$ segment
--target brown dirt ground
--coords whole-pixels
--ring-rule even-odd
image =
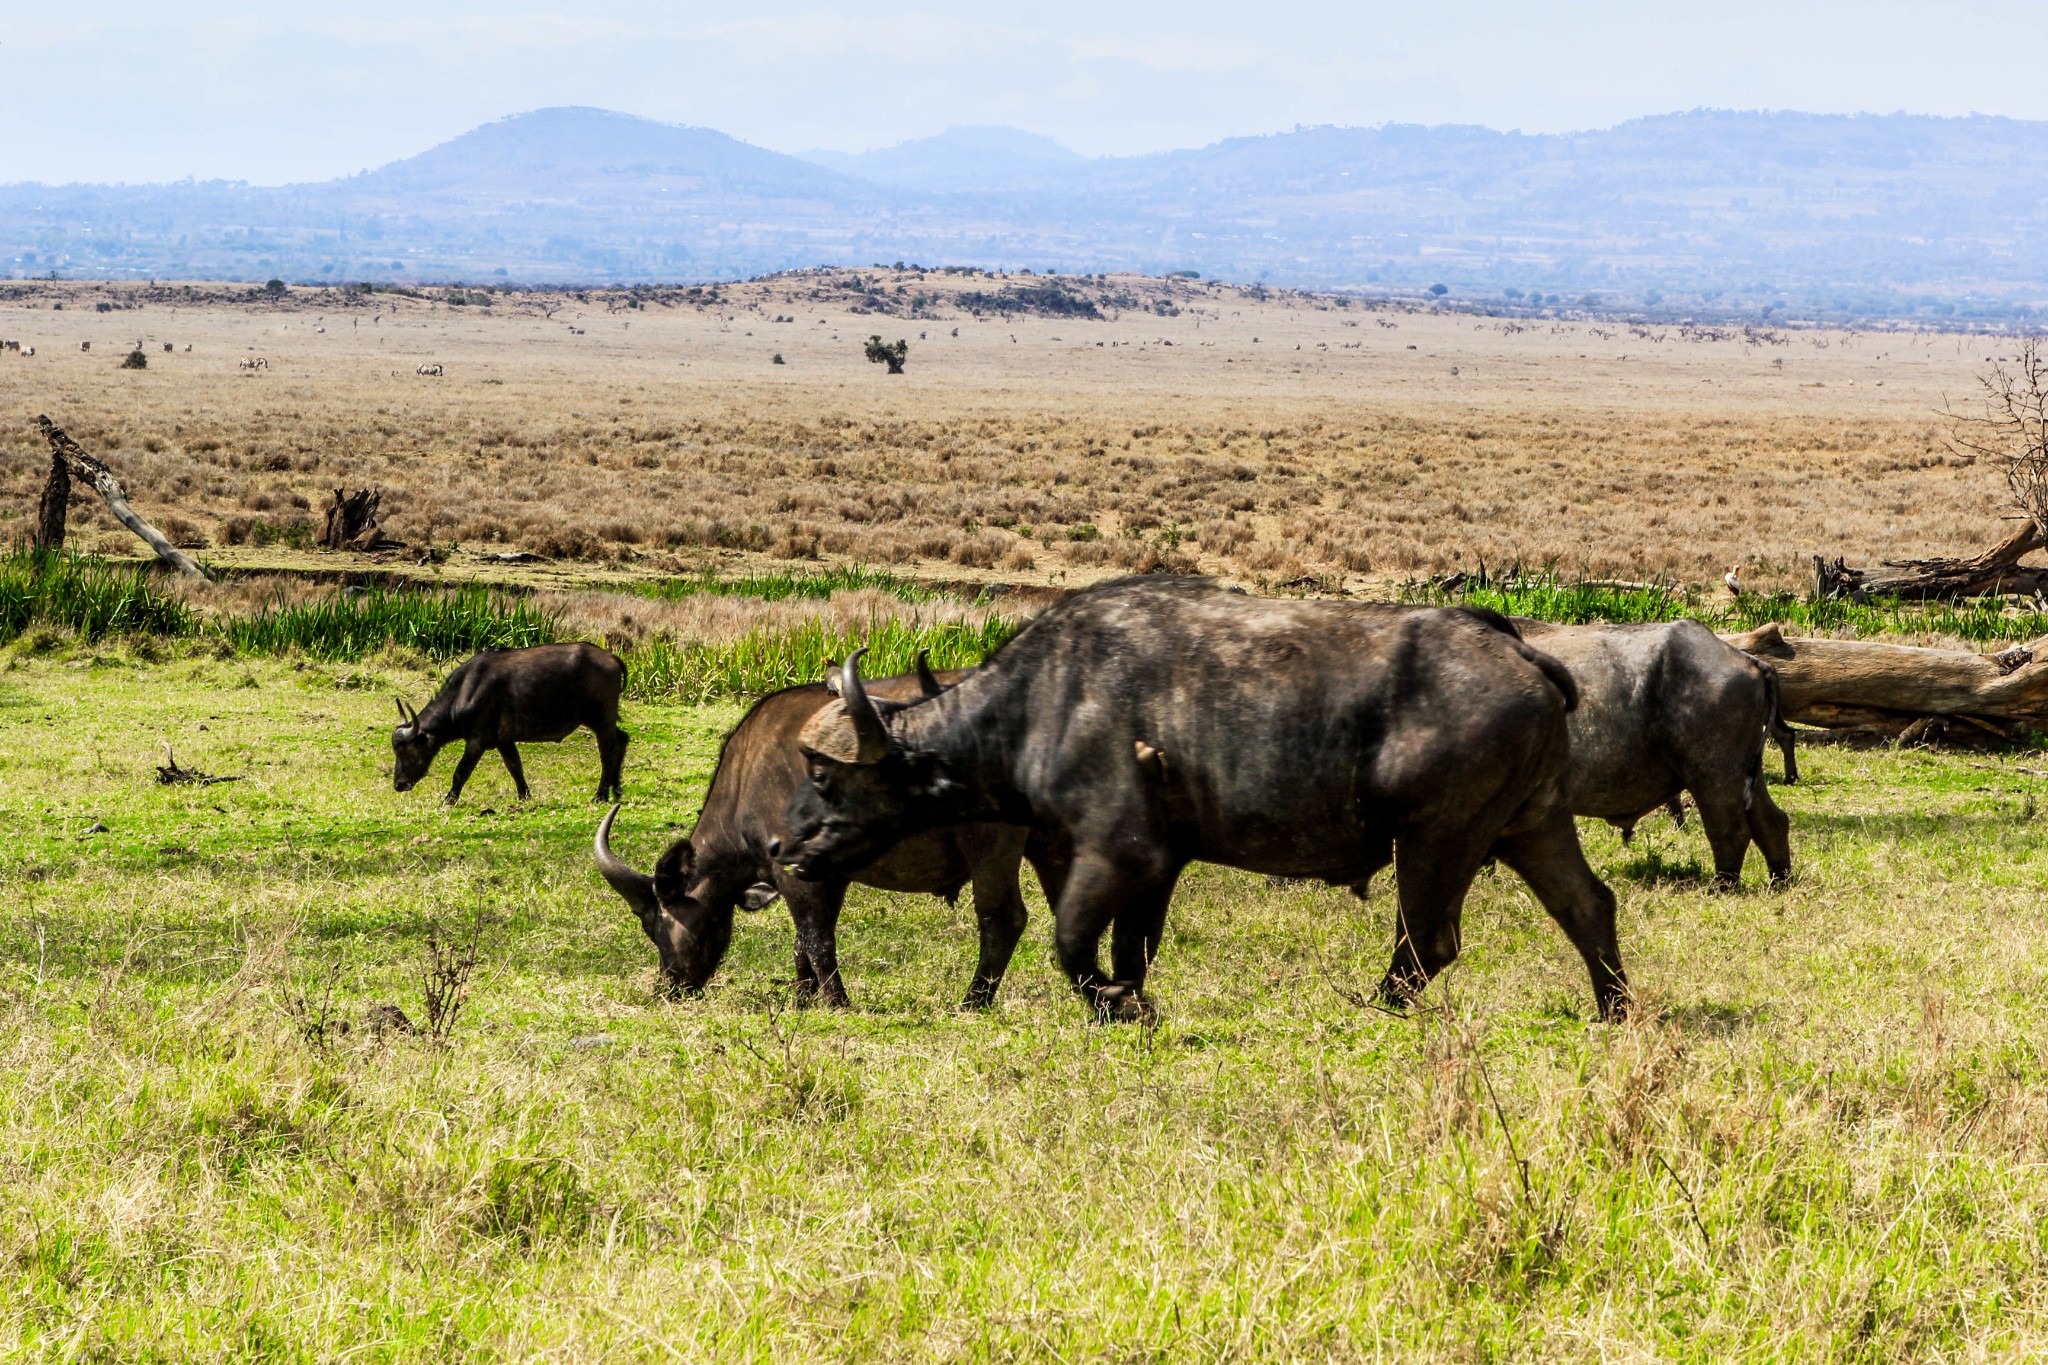
[[[1800,585],[1815,550],[1873,558],[1973,550],[1997,538],[2005,497],[1997,470],[1950,451],[1940,408],[1972,397],[1976,375],[2012,341],[1939,333],[1635,329],[1618,322],[1493,318],[1132,277],[1066,286],[1105,305],[1103,318],[971,315],[956,295],[1045,282],[877,270],[802,274],[698,293],[495,294],[491,305],[303,288],[276,302],[222,286],[15,284],[0,295],[0,331],[39,353],[0,353],[0,539],[26,531],[47,460],[32,419],[45,411],[121,472],[137,505],[218,562],[271,566],[338,560],[293,549],[335,485],[384,488],[387,528],[412,542],[462,543],[451,570],[506,576],[473,553],[518,548],[552,557],[542,579],[780,562],[859,561],[930,579],[1076,583],[1130,568],[1193,567],[1268,586],[1309,577],[1356,590],[1406,575],[1515,560],[1601,575],[1713,583],[1733,563],[1755,587]],[[80,544],[126,554],[134,543],[93,503],[74,508]],[[893,378],[861,355],[868,334],[910,340],[909,372]],[[149,368],[117,368],[139,340]],[[245,374],[237,362],[259,354],[271,368]]]

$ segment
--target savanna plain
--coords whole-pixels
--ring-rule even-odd
[[[2048,1352],[2048,1027],[2041,758],[1809,745],[1791,787],[1795,877],[1717,895],[1698,825],[1582,826],[1589,857],[1616,892],[1638,1009],[1626,1025],[1596,1024],[1579,960],[1510,873],[1482,874],[1466,907],[1463,958],[1404,1016],[1366,1003],[1392,946],[1392,900],[1196,867],[1182,883],[1152,982],[1156,1028],[1091,1025],[1051,964],[1043,899],[993,1011],[957,1012],[977,948],[969,906],[856,889],[840,929],[851,1011],[796,1008],[786,913],[743,916],[724,970],[701,999],[662,996],[650,945],[590,865],[597,757],[588,736],[525,750],[531,801],[488,759],[455,807],[389,787],[391,697],[419,702],[475,642],[576,634],[619,647],[633,672],[621,850],[643,866],[688,824],[744,699],[870,637],[968,663],[1055,588],[1134,569],[1214,571],[1259,592],[1371,592],[1480,560],[1711,586],[1732,566],[1759,586],[1798,587],[1805,555],[1967,552],[1997,536],[1998,475],[1947,446],[1941,416],[2007,342],[1981,336],[1627,324],[1532,312],[1487,316],[1172,282],[873,271],[794,276],[713,291],[566,294],[18,284],[0,302],[0,330],[38,353],[0,352],[3,533],[26,525],[47,463],[31,421],[45,411],[120,472],[134,501],[223,575],[106,615],[45,607],[58,571],[16,558],[0,577],[0,1352],[47,1360],[1182,1359],[2016,1360]],[[403,551],[360,557],[308,548],[333,487],[377,486]],[[127,554],[127,534],[80,501],[78,549]],[[486,633],[406,614],[408,596],[456,602]],[[902,376],[863,358],[869,334],[910,341]],[[182,764],[235,782],[159,784],[166,743]]]

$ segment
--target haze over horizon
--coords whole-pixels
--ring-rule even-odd
[[[1189,148],[1306,125],[1459,124],[1536,133],[1605,129],[1639,117],[1697,108],[2048,117],[2048,89],[1986,79],[1985,50],[2033,50],[2048,41],[2048,11],[2004,0],[1947,7],[1937,22],[1922,5],[1874,3],[1845,24],[1839,6],[1747,0],[1681,10],[1579,0],[1534,10],[1493,0],[1465,0],[1429,8],[1313,3],[1260,13],[1210,0],[1091,5],[1054,0],[1025,21],[990,21],[964,5],[908,9],[884,0],[853,0],[827,8],[770,2],[735,20],[726,9],[612,0],[570,9],[557,3],[376,0],[312,12],[236,0],[173,13],[137,0],[108,0],[86,16],[0,18],[0,54],[10,67],[12,137],[0,144],[0,183],[161,183],[192,177],[269,185],[318,181],[389,164],[498,118],[546,106],[589,105],[722,132],[782,153],[867,152],[964,126],[1003,126],[1044,135],[1090,158]]]

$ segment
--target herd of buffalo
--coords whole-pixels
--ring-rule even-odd
[[[1712,849],[1718,883],[1734,886],[1754,841],[1775,883],[1790,874],[1789,822],[1763,781],[1763,751],[1776,738],[1791,781],[1797,769],[1772,670],[1696,624],[1554,626],[1469,608],[1255,598],[1206,580],[1148,576],[1113,581],[1060,600],[976,669],[862,680],[857,653],[825,680],[763,697],[726,738],[696,825],[643,874],[611,851],[615,803],[595,832],[597,869],[636,913],[673,990],[701,991],[728,951],[736,912],[785,901],[795,922],[797,991],[835,1006],[848,1003],[836,960],[836,924],[849,884],[954,897],[971,882],[981,945],[966,1005],[990,1005],[1027,921],[1019,867],[1029,859],[1054,910],[1057,959],[1076,991],[1105,1020],[1148,1019],[1144,982],[1180,871],[1193,860],[1348,887],[1359,894],[1391,862],[1397,889],[1396,945],[1379,993],[1390,1006],[1410,1000],[1458,955],[1462,904],[1473,877],[1492,859],[1519,873],[1584,958],[1601,1016],[1622,1017],[1630,998],[1616,936],[1615,899],[1583,858],[1574,816],[1602,817],[1624,828],[1690,794]],[[393,733],[398,790],[417,784],[442,746],[462,741],[450,803],[487,749],[497,749],[523,797],[528,793],[515,744],[593,730],[603,759],[598,798],[618,800],[627,735],[617,722],[625,669],[613,654],[584,643],[478,654]]]

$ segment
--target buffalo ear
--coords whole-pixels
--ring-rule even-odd
[[[780,898],[780,891],[774,886],[767,883],[756,883],[748,888],[742,895],[740,903],[743,909],[752,912],[766,908]]]
[[[689,838],[681,838],[674,841],[658,860],[653,872],[653,885],[656,896],[665,905],[679,902],[685,898],[687,887],[693,873],[695,860],[694,848]]]

